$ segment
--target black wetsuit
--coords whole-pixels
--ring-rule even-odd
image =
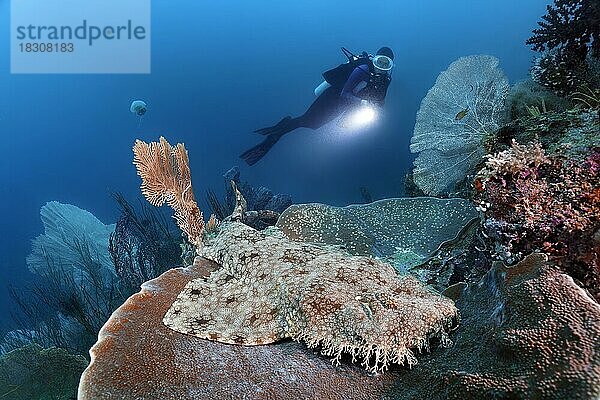
[[[284,118],[275,126],[259,129],[254,132],[267,136],[263,142],[243,153],[240,157],[246,161],[249,165],[253,165],[261,159],[282,136],[300,127],[309,128],[315,130],[330,122],[350,107],[357,106],[363,98],[381,106],[386,94],[389,77],[383,90],[377,88],[373,89],[372,76],[368,62],[366,59],[354,69],[342,87],[331,86],[324,90],[311,105],[303,115],[293,118],[289,116]]]

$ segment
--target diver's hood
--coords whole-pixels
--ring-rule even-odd
[[[390,74],[392,69],[394,66],[392,59],[384,55],[378,55],[374,56],[372,61],[375,69],[378,72]]]

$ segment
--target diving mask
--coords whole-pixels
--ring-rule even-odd
[[[394,65],[392,59],[384,55],[378,55],[374,57],[373,58],[373,64],[376,69],[381,72],[390,73]]]

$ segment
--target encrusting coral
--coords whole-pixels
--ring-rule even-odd
[[[481,363],[477,372],[472,369],[457,368],[450,372],[448,392],[451,398],[572,399],[597,399],[600,393],[600,306],[568,276],[561,273],[548,262],[545,254],[535,253],[528,256],[515,266],[507,267],[500,262],[496,263],[479,285],[467,288],[457,301],[466,317],[476,319],[469,324],[485,332],[491,326],[497,326],[493,335],[483,334],[476,353],[494,355],[485,364]],[[460,348],[450,350],[457,353]]]
[[[422,262],[435,251],[441,243],[454,238],[469,221],[478,218],[478,213],[470,201],[458,198],[448,199],[440,199],[428,197],[396,198],[380,200],[367,204],[336,207],[318,203],[293,205],[282,213],[276,225],[290,240],[341,246],[352,255],[374,256],[391,263],[400,271]]]
[[[509,267],[497,261],[480,282],[458,290],[452,288],[455,300],[461,314],[461,325],[454,336],[454,346],[422,359],[417,367],[401,376],[396,385],[399,399],[460,400],[469,399],[506,399],[585,400],[599,399],[600,393],[600,306],[568,276],[559,271],[549,263],[545,255],[537,253],[528,256],[515,266]]]
[[[221,269],[206,278],[195,279],[188,283],[164,317],[164,323],[174,330],[207,339],[228,343],[251,345],[271,343],[284,338],[304,341],[310,347],[320,347],[323,353],[339,361],[344,353],[352,354],[352,359],[361,358],[364,366],[374,372],[384,370],[392,363],[413,365],[417,362],[412,351],[428,349],[430,338],[437,338],[444,346],[450,343],[447,332],[457,322],[458,314],[452,301],[432,291],[411,276],[399,276],[391,265],[366,257],[352,256],[340,250],[292,242],[277,229],[260,232],[232,218],[220,223],[216,237],[205,237],[205,242],[197,244],[200,255],[221,265]],[[172,168],[165,168],[165,156],[159,156],[158,144],[148,145],[138,141],[135,148],[146,149],[142,163],[136,151],[136,163],[144,180],[143,192],[152,204],[163,204],[168,190],[185,187],[188,193],[186,209],[196,210],[188,173],[183,175],[185,182],[179,182]],[[183,144],[173,148],[161,137],[160,151],[170,157],[174,148],[185,154]],[[200,222],[191,220],[202,216],[199,211],[177,220],[192,226],[200,226]],[[187,156],[179,158],[177,168],[189,172]],[[244,212],[234,212],[234,217],[243,218]],[[181,207],[178,202],[170,201],[177,207]]]
[[[155,206],[161,206],[166,203],[174,210],[174,217],[182,231],[186,234],[189,241],[197,247],[201,246],[204,229],[204,222],[202,213],[198,207],[193,193],[187,151],[182,144],[172,147],[162,136],[159,143],[154,142],[150,144],[137,140],[133,148],[134,156],[134,164],[142,180],[141,190],[148,201]]]
[[[206,278],[221,266],[197,256],[193,264],[185,268],[175,268],[142,285],[142,290],[128,299],[112,316],[98,335],[98,341],[91,350],[92,362],[81,378],[78,400],[114,400],[119,399],[158,400],[236,399],[259,400],[320,399],[335,400],[371,400],[385,398],[400,371],[389,371],[373,376],[356,364],[346,363],[336,366],[298,342],[284,341],[269,346],[235,346],[198,338],[171,330],[162,323],[163,316],[186,284],[193,279]]]
[[[417,399],[439,400],[496,399],[592,400],[598,398],[600,385],[600,307],[567,276],[546,264],[544,256],[533,255],[514,267],[507,267],[499,263],[479,282],[454,292],[461,315],[461,325],[453,335],[454,346],[419,356],[419,363],[411,369],[392,369],[374,376],[355,365],[345,362],[336,367],[297,342],[284,341],[268,346],[233,346],[190,336],[169,329],[162,322],[162,318],[180,292],[190,280],[205,278],[222,267],[198,256],[190,267],[173,269],[144,284],[141,292],[129,298],[112,316],[102,329],[91,352],[92,362],[82,376],[78,399],[83,400],[103,400],[126,399],[151,400],[239,399],[258,400],[320,399],[336,400]]]
[[[0,356],[0,400],[69,400],[75,398],[80,375],[89,364],[84,356],[69,354],[66,350],[54,347],[45,349],[36,344],[30,344]]]

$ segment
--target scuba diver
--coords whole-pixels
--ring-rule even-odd
[[[323,73],[324,81],[314,90],[317,98],[303,115],[295,118],[287,116],[274,126],[260,129],[253,131],[267,137],[261,143],[243,153],[240,157],[249,165],[253,165],[263,158],[272,147],[284,135],[300,127],[316,130],[339,116],[360,108],[374,106],[382,108],[391,79],[394,55],[392,50],[388,47],[381,47],[373,57],[365,52],[357,56],[345,48],[341,48],[344,54],[348,58],[347,62]]]

